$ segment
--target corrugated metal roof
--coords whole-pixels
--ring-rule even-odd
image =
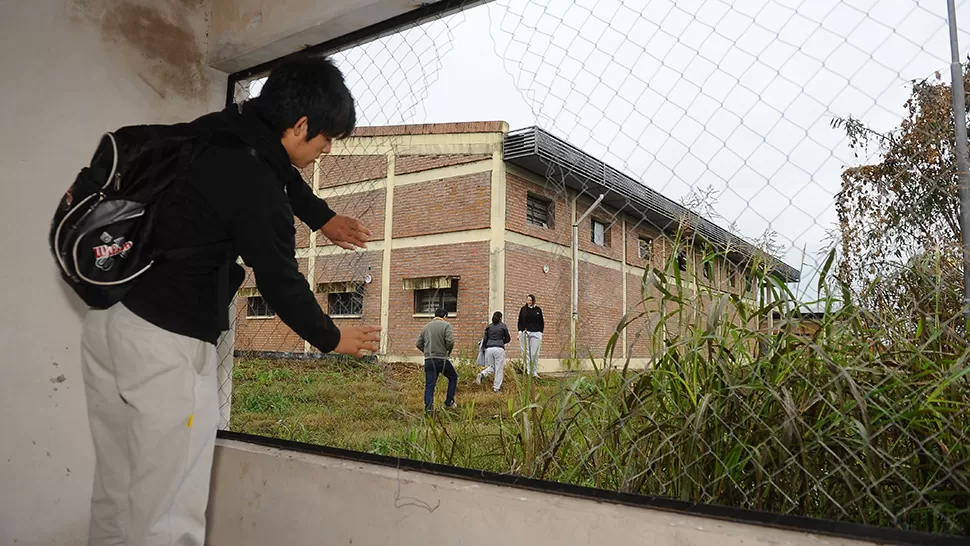
[[[562,189],[567,187],[594,198],[600,194],[605,194],[604,203],[616,210],[640,214],[644,220],[665,233],[672,233],[679,227],[681,219],[687,218],[696,233],[720,250],[728,249],[743,261],[761,253],[754,245],[649,188],[641,182],[626,175],[567,142],[537,127],[529,127],[507,133],[503,147],[503,154],[506,161],[547,179],[551,184]],[[766,256],[772,266],[771,273],[787,282],[799,282],[801,272],[773,256]]]

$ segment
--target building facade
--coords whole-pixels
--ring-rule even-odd
[[[639,339],[659,310],[643,303],[645,269],[665,265],[676,253],[676,263],[690,283],[703,283],[707,289],[696,294],[731,293],[755,298],[746,264],[755,249],[695,214],[690,231],[714,247],[734,245],[735,250],[705,259],[702,250],[675,243],[677,229],[691,213],[537,127],[510,133],[504,121],[360,128],[304,172],[307,183],[339,213],[359,218],[374,232],[366,250],[344,251],[296,220],[297,261],[324,310],[339,324],[382,325],[381,356],[392,361],[421,361],[414,341],[437,307],[444,306],[455,329],[457,355],[473,357],[483,328],[494,310],[502,311],[512,331],[527,294],[534,294],[546,317],[540,370],[556,371],[593,357],[600,359],[622,316],[635,310],[644,316],[620,333],[614,357],[644,364],[651,354],[651,343]],[[262,299],[252,275],[248,275],[236,301],[235,350],[298,353],[314,351],[285,326]],[[786,282],[797,280],[798,272],[776,260],[767,272]],[[578,218],[576,248],[573,253],[573,225]],[[576,316],[573,323],[573,285],[576,281]],[[518,343],[513,339],[509,352],[518,354]]]

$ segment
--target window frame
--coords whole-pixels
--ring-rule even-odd
[[[427,307],[423,306],[419,309],[419,299],[424,295],[428,293],[436,293],[432,297],[434,302],[440,295],[440,305],[444,306],[447,312],[447,317],[453,317],[457,316],[457,312],[459,292],[459,279],[455,278],[451,280],[451,287],[447,288],[435,288],[413,289],[413,317],[429,317],[434,316],[435,307],[429,311],[423,310]],[[453,296],[446,300],[445,298],[453,292]],[[454,310],[449,309],[453,306]]]
[[[590,223],[591,227],[591,237],[590,242],[594,245],[606,248],[610,247],[608,238],[609,226],[604,222],[593,218]],[[596,242],[596,226],[598,225],[602,226],[602,243]]]
[[[272,319],[276,318],[277,314],[261,294],[256,293],[245,296],[247,297],[246,319]],[[254,302],[257,301],[261,302],[266,312],[261,314],[257,314],[253,312],[254,308]]]
[[[637,236],[637,254],[639,259],[648,261],[652,261],[653,253],[654,239],[646,236]],[[644,246],[646,246],[646,252],[644,252]]]
[[[363,314],[364,304],[364,283],[355,283],[355,290],[349,290],[350,286],[341,287],[343,289],[327,290],[327,284],[322,283],[318,285],[318,293],[325,294],[327,306],[328,315],[334,318],[361,318]],[[334,312],[334,306],[331,296],[342,296],[348,294],[352,296],[351,305],[356,301],[359,306],[359,312],[343,313],[338,313]],[[352,306],[349,310],[353,311]]]
[[[528,192],[526,202],[526,215],[525,213],[526,224],[534,227],[552,229],[554,228],[554,206],[552,200],[536,194]],[[545,223],[533,221],[534,215],[533,211],[536,209],[543,210],[545,215]]]

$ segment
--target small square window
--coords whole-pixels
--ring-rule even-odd
[[[730,273],[729,281],[730,287],[735,289],[738,288],[739,282],[739,273],[736,268]]]
[[[640,259],[651,260],[653,252],[653,243],[652,239],[641,237],[638,240],[638,256]]]
[[[591,241],[594,244],[601,246],[607,246],[607,237],[606,239],[607,230],[605,224],[596,220],[592,220]]]
[[[414,290],[414,314],[432,314],[439,308],[443,308],[450,314],[457,313],[458,285],[458,280],[451,280],[451,287],[442,289],[437,288]]]
[[[552,202],[537,196],[530,194],[527,197],[526,221],[529,224],[541,227],[553,227]]]
[[[256,295],[247,297],[247,318],[268,318],[275,317],[276,314],[262,296]]]

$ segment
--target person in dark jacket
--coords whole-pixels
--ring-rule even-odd
[[[503,316],[501,312],[496,311],[493,315],[491,324],[485,330],[482,342],[482,349],[486,368],[476,376],[476,384],[481,384],[482,380],[494,374],[493,389],[496,393],[500,391],[504,379],[505,345],[511,341],[510,333],[507,327],[502,321]]]
[[[526,363],[526,371],[534,377],[538,377],[538,368],[539,354],[544,328],[544,320],[541,308],[536,303],[535,295],[529,294],[525,305],[520,309],[517,327],[517,336],[520,342],[524,362]]]
[[[90,544],[204,544],[205,519],[216,429],[219,421],[216,340],[228,327],[228,308],[244,277],[237,256],[254,271],[258,290],[284,323],[321,351],[363,356],[364,351],[376,351],[380,327],[337,327],[319,306],[296,262],[294,215],[342,248],[364,247],[370,232],[356,219],[336,214],[304,182],[296,169],[311,165],[320,154],[329,152],[332,140],[349,136],[357,123],[353,99],[338,68],[324,57],[304,56],[273,69],[259,97],[191,122],[224,136],[212,139],[193,163],[184,182],[155,205],[157,220],[151,244],[160,251],[212,245],[213,250],[188,259],[158,262],[136,280],[124,300],[106,310],[91,310],[85,315],[82,337],[82,364],[89,419],[96,455],[95,477],[91,505]]]

